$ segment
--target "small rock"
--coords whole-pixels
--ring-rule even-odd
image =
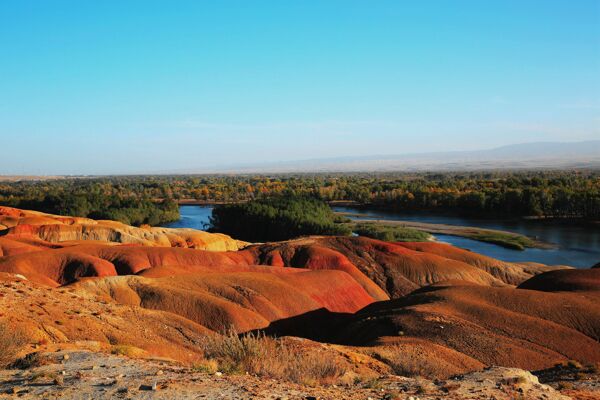
[[[156,375],[162,375],[165,373],[161,370],[158,370],[156,373]]]
[[[222,372],[218,371],[214,373],[214,375],[219,377],[223,375]]]
[[[64,354],[63,356],[63,360],[69,360],[70,357],[69,354]]]
[[[10,389],[10,393],[15,394],[17,394],[23,391],[23,388],[16,386],[15,386]]]
[[[64,383],[64,379],[62,375],[59,375],[54,378],[53,382],[55,385],[62,386]]]
[[[146,385],[144,384],[140,385],[139,390],[148,391],[153,391],[157,390],[156,382],[151,385]]]

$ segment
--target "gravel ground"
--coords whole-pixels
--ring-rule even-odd
[[[535,376],[526,371],[513,368],[493,368],[445,381],[433,381],[425,379],[385,376],[371,382],[348,387],[342,386],[312,387],[246,375],[209,374],[197,372],[165,360],[144,360],[92,351],[70,350],[44,354],[42,358],[48,363],[23,370],[13,369],[0,371],[0,399],[10,398],[115,399],[304,399],[378,399],[426,400],[441,399],[558,399],[577,399],[577,393],[571,392],[571,396],[564,396],[548,385],[540,384]]]

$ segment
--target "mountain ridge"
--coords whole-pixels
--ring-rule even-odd
[[[438,170],[445,171],[491,169],[552,169],[567,168],[596,169],[600,168],[600,139],[576,142],[550,142],[550,141],[510,144],[489,149],[439,152],[407,153],[358,156],[349,156],[303,159],[288,161],[277,161],[261,163],[247,163],[211,168],[170,171],[174,173],[284,173],[301,172],[377,172]]]

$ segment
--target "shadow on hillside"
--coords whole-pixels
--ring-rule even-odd
[[[263,334],[274,337],[291,336],[299,337],[321,342],[337,344],[360,346],[370,345],[380,337],[397,335],[398,329],[391,319],[386,316],[380,318],[368,312],[370,306],[354,314],[332,312],[324,308],[315,310],[292,317],[273,321],[268,327],[251,331],[243,334]],[[379,306],[375,310],[383,308],[395,308],[397,302],[393,300],[371,304]],[[400,314],[406,311],[398,310]]]

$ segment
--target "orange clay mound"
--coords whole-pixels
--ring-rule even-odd
[[[265,327],[272,321],[287,318],[322,308],[338,312],[353,313],[374,301],[348,274],[337,271],[312,271],[280,272],[258,267],[255,272],[252,268],[248,268],[248,272],[198,273],[150,278],[137,276],[117,277],[82,281],[72,286],[76,290],[82,290],[117,301],[121,304],[139,306],[149,309],[166,311],[179,315],[215,331],[224,331],[233,327],[239,332]]]
[[[354,278],[375,301],[401,297],[421,287],[442,281],[456,280],[465,281],[487,286],[500,286],[521,282],[550,267],[539,267],[533,271],[442,244],[407,244],[389,243],[362,237],[311,237],[283,242],[253,245],[239,251],[212,252],[162,246],[128,245],[115,246],[115,242],[98,242],[99,236],[95,236],[88,241],[83,240],[81,235],[46,241],[38,238],[48,236],[42,232],[59,227],[64,234],[73,228],[85,230],[95,225],[68,225],[18,226],[8,229],[8,233],[0,239],[0,249],[5,257],[0,260],[0,271],[20,273],[38,282],[55,286],[72,282],[81,277],[136,274],[145,269],[167,266],[193,270],[198,267],[265,265],[280,267],[308,268],[313,270],[328,269],[344,271]],[[50,255],[40,250],[47,250],[54,247]],[[94,227],[94,235],[101,231]]]
[[[122,245],[90,244],[73,244],[52,250],[25,252],[0,258],[0,271],[21,274],[36,282],[53,286],[57,286],[71,283],[80,278],[87,277],[126,275],[132,275],[148,269],[168,266],[193,272],[197,269],[205,271],[208,269],[217,272],[224,266],[237,267],[246,267],[252,264],[252,259],[249,254],[242,252],[218,252],[178,248]]]
[[[552,267],[536,263],[515,263],[505,262],[444,243],[428,242],[399,242],[398,245],[417,251],[438,255],[446,258],[463,262],[481,269],[506,283],[513,285],[517,285],[522,282],[537,274],[561,267]]]
[[[384,300],[399,297],[419,288],[439,281],[460,280],[482,285],[504,286],[505,283],[486,272],[469,264],[432,254],[411,250],[398,245],[365,238],[332,238],[316,237],[284,242],[250,246],[246,249],[234,252],[215,252],[181,248],[88,244],[63,243],[63,247],[51,250],[23,252],[0,258],[0,271],[19,273],[37,282],[56,286],[72,282],[82,277],[136,274],[146,269],[167,266],[194,271],[200,267],[207,268],[230,266],[268,265],[278,267],[284,266],[317,270],[326,269],[344,271],[357,281],[374,300]],[[15,235],[7,235],[8,240]],[[38,243],[39,250],[43,243]]]
[[[566,291],[573,292],[590,292],[587,294],[600,295],[600,269],[594,267],[593,269],[561,270],[547,272],[536,276],[522,283],[518,288],[552,292]]]
[[[358,347],[359,349],[364,348],[368,354],[375,354],[378,359],[387,360],[391,361],[397,366],[398,374],[418,375],[446,379],[456,375],[464,373],[468,371],[474,371],[483,369],[485,364],[465,354],[442,345],[436,344],[424,339],[411,337],[398,337],[388,343],[383,342],[375,346],[363,347]]]
[[[181,228],[177,229],[154,227],[137,228],[114,221],[95,220],[84,218],[58,216],[39,212],[22,210],[6,207],[0,207],[0,234],[7,234],[15,236],[35,237],[53,243],[76,241],[93,241],[136,244],[148,246],[185,247],[219,251],[236,250],[246,245],[247,243],[235,240],[226,235],[220,234],[213,234],[197,230]]]
[[[527,369],[541,369],[569,359],[574,359],[587,363],[600,363],[600,304],[597,297],[589,297],[574,293],[555,293],[509,288],[486,287],[470,285],[460,286],[455,282],[450,286],[439,285],[422,289],[405,298],[372,304],[354,315],[342,318],[343,322],[338,322],[334,340],[348,344],[368,344],[375,345],[401,343],[411,338],[418,338],[452,349],[484,364],[517,367]]]
[[[377,360],[395,360],[407,366],[424,366],[430,376],[445,376],[493,365],[540,369],[571,358],[587,363],[600,362],[600,334],[599,269],[587,270],[558,269],[541,265],[506,263],[447,245],[435,243],[389,243],[361,237],[311,237],[249,246],[226,236],[185,229],[135,228],[115,222],[64,217],[0,207],[0,317],[30,333],[35,340],[59,343],[91,340],[105,345],[126,344],[144,349],[147,353],[191,361],[199,356],[202,337],[233,327],[240,332],[262,329],[278,335],[293,335],[337,343],[339,352],[377,354]]]
[[[439,281],[460,280],[488,286],[502,286],[506,284],[517,284],[541,272],[552,269],[552,267],[541,266],[536,269],[503,262],[445,244],[433,243],[390,243],[362,237],[310,237],[291,241],[250,246],[242,252],[254,254],[255,259],[254,263],[278,266],[289,266],[316,269],[338,269],[348,272],[357,279],[370,294],[377,298],[381,298],[368,284],[364,284],[364,275],[392,298],[401,297],[419,288]]]
[[[38,245],[33,242],[25,241],[12,237],[0,237],[0,257],[13,255],[45,250],[53,247],[48,242],[48,246]]]
[[[111,350],[111,345],[121,345],[132,346],[143,349],[153,355],[191,362],[199,359],[201,352],[198,345],[204,336],[212,334],[210,330],[192,321],[171,313],[158,310],[122,306],[115,302],[108,302],[85,291],[77,291],[70,288],[54,289],[38,285],[10,274],[0,273],[0,320],[27,334],[30,342],[44,344],[58,343],[77,347],[81,343],[84,347],[98,342],[99,350]]]

